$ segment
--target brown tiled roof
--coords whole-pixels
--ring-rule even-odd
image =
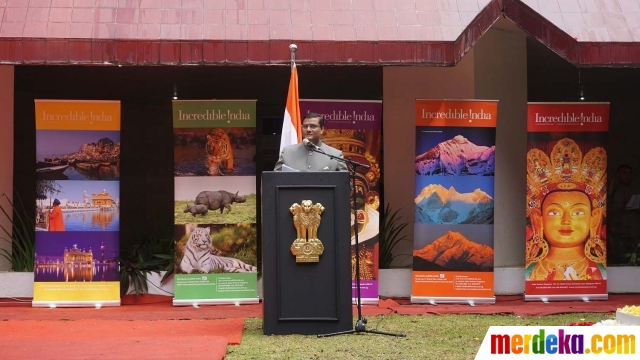
[[[562,30],[581,42],[635,42],[640,41],[640,3],[636,0],[523,0],[524,3]]]
[[[607,65],[640,63],[640,0],[297,0],[0,0],[0,63],[95,63],[147,64],[250,63],[285,63],[289,61],[288,45],[294,41],[298,46],[297,58],[299,62],[338,64],[419,64],[455,65],[500,16],[505,16],[555,51],[577,65]]]

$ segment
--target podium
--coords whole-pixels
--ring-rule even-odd
[[[273,172],[262,172],[262,190],[263,318],[263,330],[265,335],[301,334],[306,335],[346,331],[352,328],[352,315],[350,247],[350,185],[348,172]],[[291,247],[297,235],[290,207],[294,204],[299,204],[304,200],[310,200],[313,204],[320,203],[324,208],[317,234],[324,247],[324,251],[317,262],[298,263],[292,253]]]

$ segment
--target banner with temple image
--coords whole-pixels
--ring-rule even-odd
[[[174,176],[174,237],[175,245],[174,306],[194,306],[212,304],[237,304],[258,303],[257,282],[257,258],[256,138],[256,100],[186,101],[173,100]]]
[[[357,216],[352,214],[351,258],[352,274],[352,297],[355,303],[357,297],[356,272],[356,252],[354,219],[357,219],[360,278],[360,296],[363,304],[377,304],[379,299],[378,292],[379,245],[378,240],[380,217],[382,202],[380,194],[380,176],[382,108],[382,101],[316,99],[300,99],[300,109],[302,119],[309,111],[322,115],[325,129],[321,141],[343,152],[344,157],[369,166],[371,168],[358,167],[356,175],[356,188]]]
[[[527,122],[528,135],[526,164],[527,174],[525,259],[525,300],[551,301],[556,300],[592,300],[607,299],[606,238],[607,208],[607,156],[605,148],[609,123],[609,103],[529,103]]]
[[[414,191],[415,213],[412,288],[411,303],[495,303],[494,285],[494,193],[496,128],[498,102],[481,100],[420,100],[416,101],[415,187]]]
[[[33,307],[96,307],[120,305],[119,238],[120,101],[44,100],[35,100],[36,142],[36,191],[34,292]]]

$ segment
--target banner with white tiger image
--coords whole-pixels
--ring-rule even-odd
[[[379,246],[379,234],[381,205],[380,192],[381,129],[382,123],[382,102],[375,100],[317,100],[305,99],[300,101],[300,110],[303,118],[309,111],[322,115],[325,128],[322,141],[343,152],[344,157],[369,166],[371,168],[358,167],[356,173],[356,196],[357,210],[355,214],[352,208],[351,231],[352,298],[355,303],[357,298],[356,259],[359,259],[361,300],[363,304],[377,304],[379,300],[378,290]],[[354,223],[357,223],[358,233],[358,256],[356,256],[356,235]]]
[[[174,306],[193,306],[211,304],[239,304],[258,303],[257,282],[257,236],[256,161],[256,100],[197,100],[191,101],[173,100],[174,176],[174,235],[175,247]]]
[[[80,100],[35,100],[36,150],[36,194],[34,287],[33,307],[96,307],[120,305],[119,243],[119,228],[120,120],[120,101]]]

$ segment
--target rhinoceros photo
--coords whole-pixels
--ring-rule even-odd
[[[239,196],[237,191],[234,195],[234,193],[223,190],[217,191],[203,191],[198,194],[195,200],[195,205],[201,204],[206,206],[210,210],[218,210],[219,208],[221,215],[226,207],[227,210],[227,215],[231,210],[231,204],[235,202],[238,203],[242,203],[246,202],[246,196]]]
[[[191,213],[195,218],[196,214],[199,214],[203,216],[203,217],[207,215],[208,211],[208,207],[204,205],[200,204],[201,205],[187,205],[184,211],[184,213]]]

